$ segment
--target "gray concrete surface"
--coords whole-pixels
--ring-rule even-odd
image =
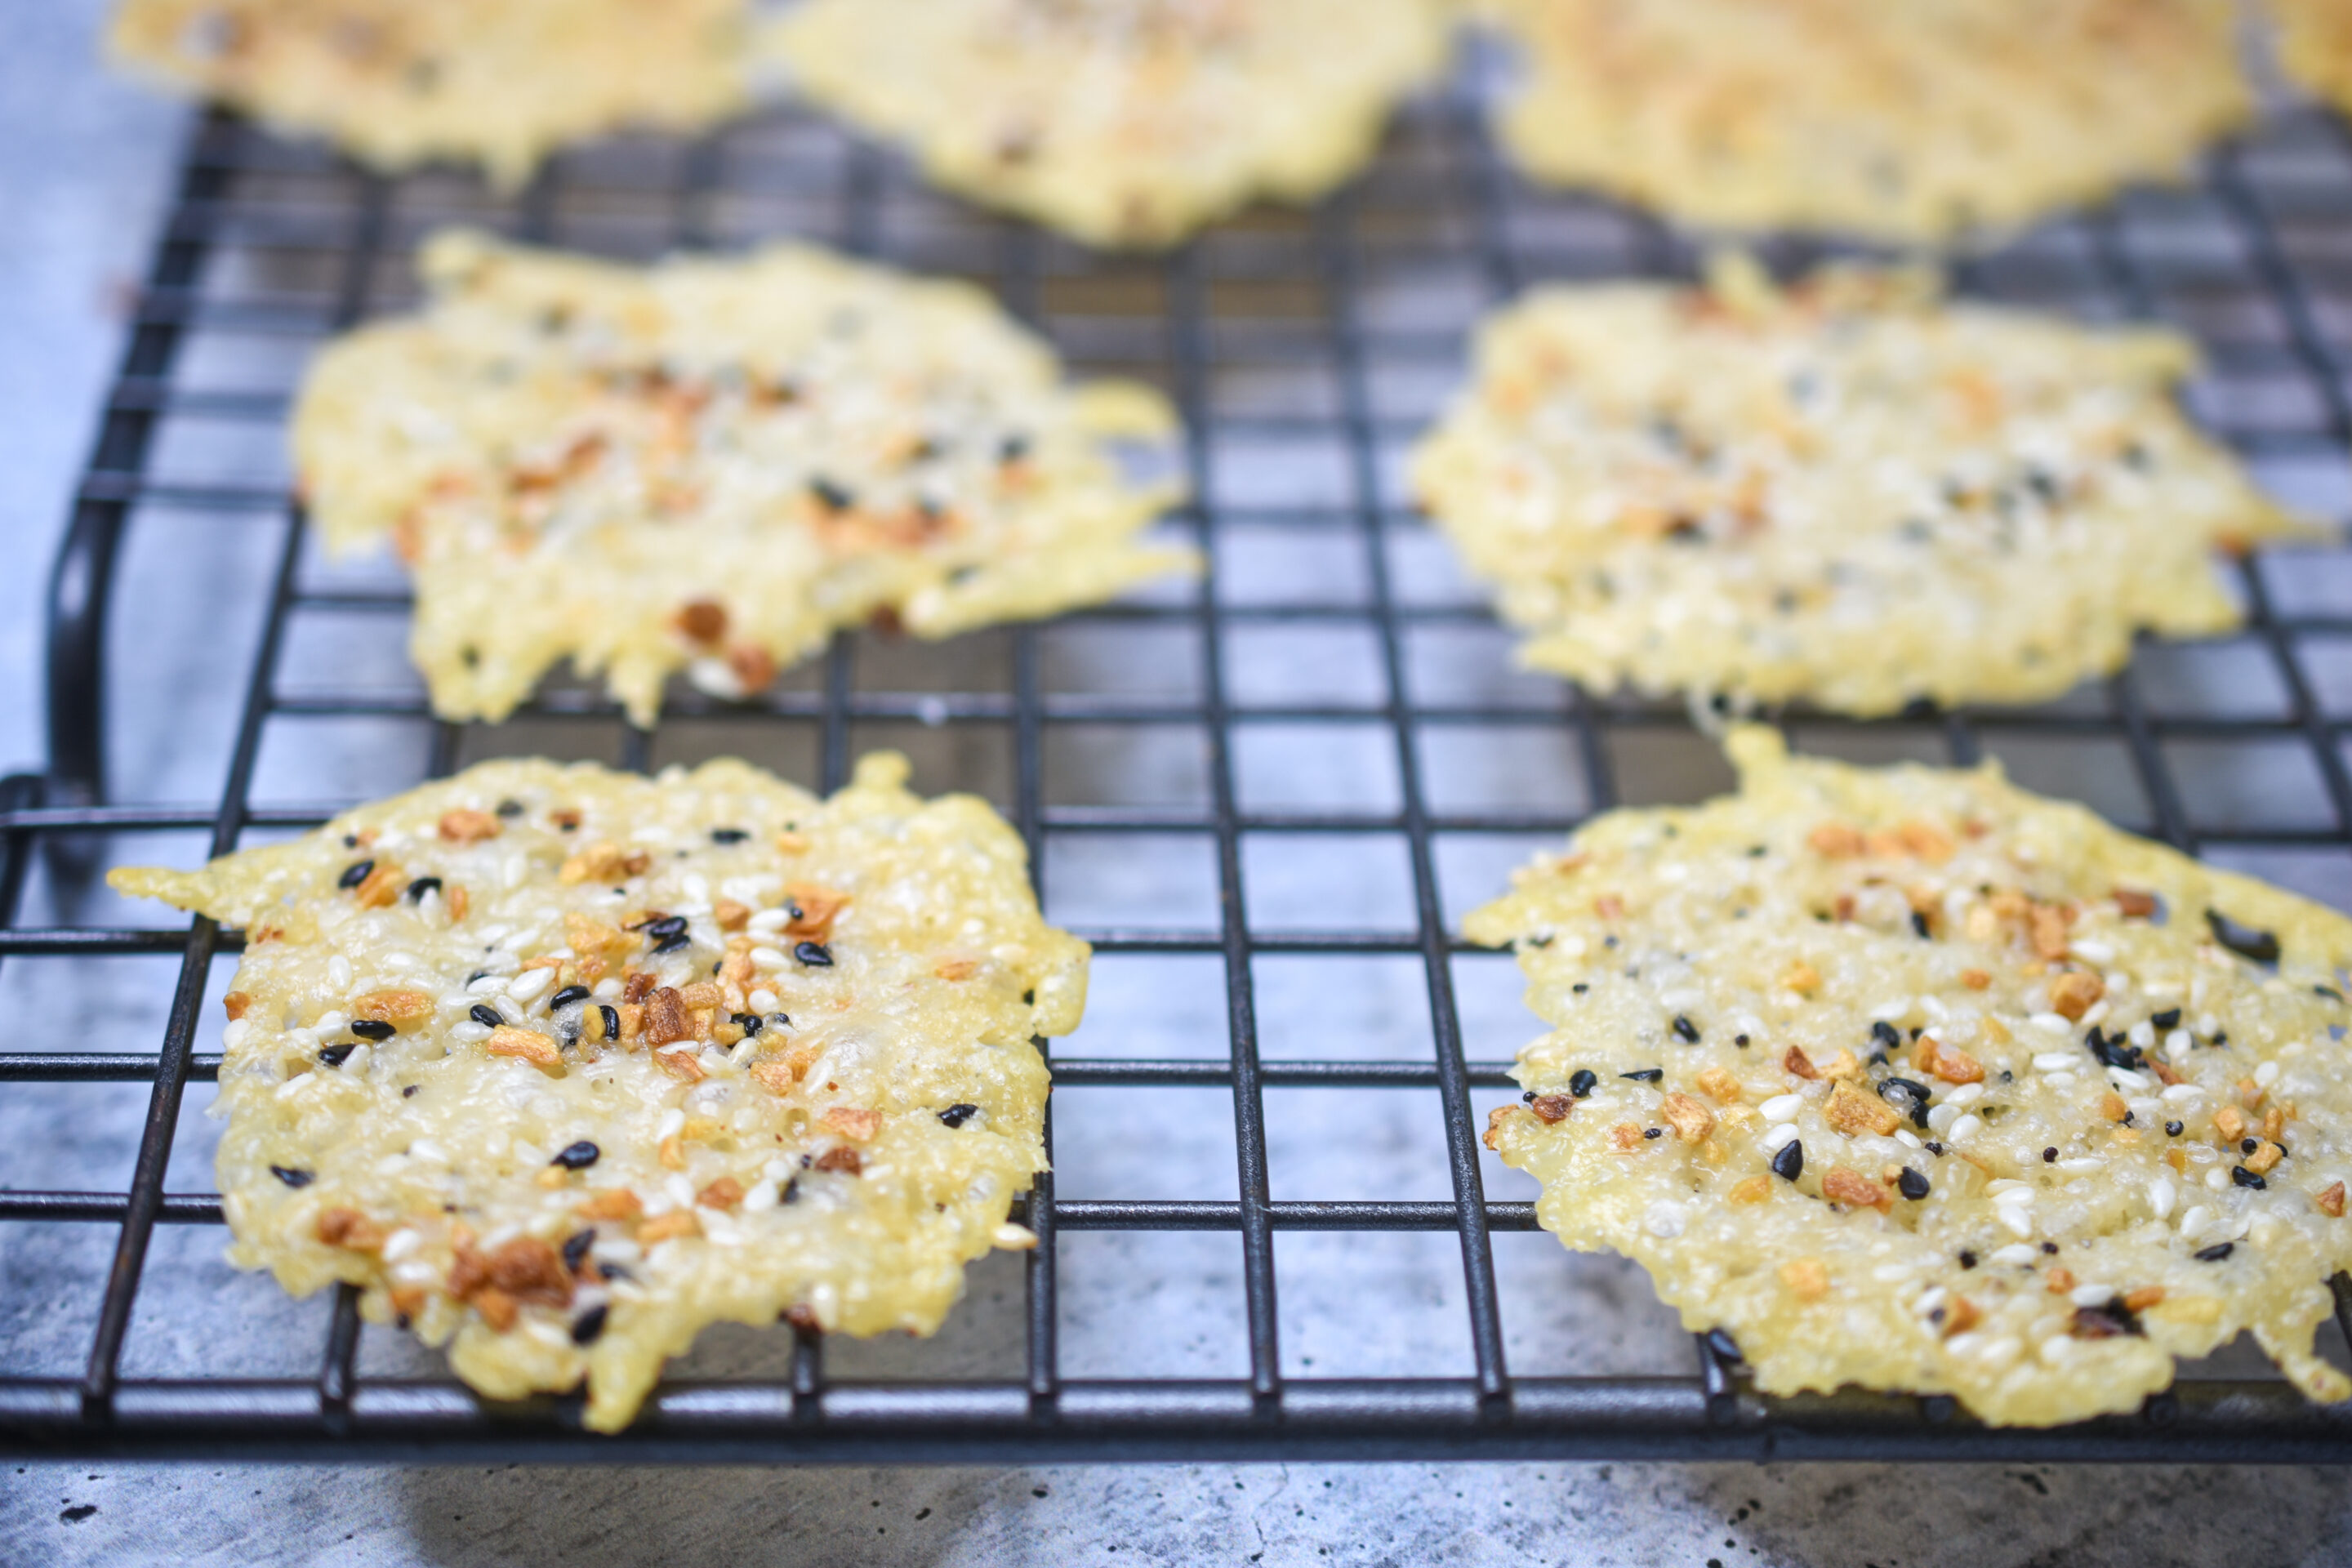
[[[2224,1562],[2316,1567],[2352,1562],[2352,1477],[2324,1470],[1615,1465],[1135,1466],[1027,1469],[370,1468],[56,1463],[0,1467],[0,1563],[490,1564],[1571,1563],[1788,1568],[2158,1568]],[[89,63],[98,0],[51,0],[0,17],[0,539],[16,569],[0,575],[0,761],[37,754],[37,614],[47,560],[119,335],[107,302],[142,261],[183,123],[179,112],[107,79]],[[1465,1367],[1459,1265],[1449,1238],[1282,1237],[1285,1370],[1375,1375]],[[1232,1375],[1243,1369],[1235,1243],[1223,1237],[1075,1235],[1064,1251],[1066,1370]],[[214,1230],[160,1233],[126,1363],[137,1374],[308,1370],[324,1314],[222,1264]],[[1499,1237],[1498,1268],[1512,1364],[1528,1371],[1682,1369],[1688,1343],[1628,1265],[1568,1258],[1546,1237]],[[1232,1130],[1222,1095],[1068,1090],[1056,1100],[1062,1192],[1087,1196],[1230,1197]],[[1353,1091],[1276,1095],[1269,1110],[1276,1195],[1435,1197],[1446,1192],[1438,1121],[1420,1096]],[[246,625],[274,536],[268,521],[145,531],[125,563],[136,638],[175,650],[242,647],[206,625]],[[1410,963],[1266,963],[1256,976],[1266,1050],[1318,1052],[1336,1027],[1361,1058],[1424,1054],[1427,1028]],[[204,801],[215,791],[228,713],[209,657],[125,663],[117,737],[122,795]],[[60,1373],[78,1366],[112,1233],[100,1226],[9,1226],[0,1233],[0,1371]],[[137,1088],[13,1087],[0,1093],[0,1185],[121,1186],[145,1097]],[[155,1038],[170,974],[157,964],[16,964],[0,972],[0,1011],[16,1038],[138,1050]],[[1094,1055],[1196,1056],[1223,1026],[1214,974],[1191,960],[1102,962],[1084,1045]],[[975,1269],[971,1295],[938,1342],[835,1347],[844,1372],[1004,1373],[1020,1354],[1019,1274],[1003,1259]],[[1052,913],[1092,921],[1147,904],[1167,922],[1202,910],[1206,887],[1179,846],[1088,861],[1081,840],[1052,866]],[[264,756],[263,793],[285,800],[399,786],[422,755],[384,730],[315,728]],[[1254,917],[1312,922],[1318,905],[1394,896],[1377,868],[1348,859],[1251,866]],[[1244,763],[1244,793],[1360,805],[1393,784],[1335,752],[1299,756],[1275,736]],[[1136,746],[1063,758],[1059,776],[1127,798],[1192,799],[1201,781],[1186,753]],[[1458,975],[1474,1057],[1505,1057],[1532,1030],[1507,963],[1465,960]],[[1451,753],[1437,786],[1509,805],[1565,757]],[[1058,636],[1048,640],[1048,678],[1097,688],[1166,676]],[[1345,586],[1324,558],[1283,559],[1284,540],[1232,538],[1256,586]],[[1516,842],[1448,845],[1446,896],[1457,910],[1527,848]],[[685,1370],[772,1369],[780,1337],[730,1330],[708,1335]],[[300,650],[310,658],[408,689],[396,650],[344,637]],[[1510,689],[1496,647],[1429,648],[1432,678]],[[200,1089],[180,1130],[173,1186],[207,1188],[212,1131]],[[979,768],[941,733],[909,735],[926,788]],[[891,653],[909,688],[961,679],[977,638],[950,654]],[[1272,646],[1255,650],[1249,681],[1353,669]],[[2046,787],[2105,788],[2111,767],[2019,756]],[[368,1334],[363,1371],[435,1366],[397,1335]],[[34,907],[121,916],[43,883]],[[1683,774],[1706,758],[1688,748],[1625,763]],[[1527,1196],[1523,1182],[1489,1165],[1496,1195]],[[2282,861],[2276,872],[2324,882],[2327,868]],[[1279,405],[1290,388],[1238,389]]]

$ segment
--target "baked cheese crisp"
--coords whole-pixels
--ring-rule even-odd
[[[388,535],[414,572],[416,599],[411,650],[443,718],[501,720],[559,660],[604,677],[635,723],[650,725],[672,672],[724,699],[752,695],[840,628],[881,617],[927,638],[1106,600],[1135,584],[1192,567],[1192,552],[1137,542],[1181,489],[1127,477],[1117,440],[1166,441],[1174,417],[1158,395],[1125,382],[1069,386],[1052,351],[968,284],[917,279],[802,246],[781,246],[741,259],[675,258],[646,269],[507,247],[456,232],[430,241],[420,263],[432,295],[421,315],[361,330],[326,349],[308,375],[293,421],[296,464],[314,523],[338,550]]]
[[[1448,53],[1449,0],[812,0],[778,26],[777,50],[801,91],[859,127],[906,144],[933,181],[974,199],[1031,216],[1097,246],[1163,247],[1260,195],[1304,202],[1341,183],[1370,159],[1392,105],[1438,75]]]
[[[142,73],[230,105],[280,129],[323,134],[362,163],[391,172],[441,159],[478,162],[499,186],[518,186],[554,147],[626,126],[688,132],[722,121],[747,105],[751,86],[750,13],[741,0],[123,0],[113,19],[109,45],[115,58]]]
[[[1597,188],[1705,226],[1837,230],[1901,243],[1939,243],[1970,230],[2012,230],[2064,206],[2099,200],[2133,180],[2177,177],[2198,149],[2249,120],[2253,101],[2236,54],[2231,0],[1484,0],[1486,12],[1520,47],[1526,79],[1500,113],[1505,147],[1535,177]]]
[[[2352,112],[2352,11],[2338,0],[2271,0],[2279,29],[2279,57],[2287,76],[2306,90],[2346,112]]]
[[[961,1291],[963,1265],[991,1249],[1035,1244],[1007,1211],[1045,1160],[1041,1131],[1048,1074],[1031,1038],[1074,1029],[1084,1005],[1088,948],[1039,918],[1018,837],[979,798],[909,795],[904,758],[877,752],[827,801],[733,760],[646,777],[541,761],[496,762],[356,810],[297,840],[231,855],[193,873],[119,868],[109,883],[244,929],[247,944],[226,1005],[217,1173],[237,1265],[268,1268],[296,1296],[343,1280],[363,1288],[362,1313],[411,1327],[480,1393],[499,1400],[587,1384],[586,1424],[607,1432],[627,1425],[668,1358],[713,1321],[794,1322],[856,1335],[933,1331]]]
[[[2333,1310],[2328,1279],[2352,1264],[2352,1223],[2343,1218],[2352,1149],[2345,969],[2352,961],[2352,920],[2263,883],[2211,868],[2006,783],[1998,770],[1866,769],[1788,757],[1776,732],[1741,727],[1730,738],[1740,793],[1692,809],[1617,810],[1595,820],[1465,922],[1472,941],[1514,946],[1549,1033],[1519,1053],[1527,1101],[1495,1111],[1486,1142],[1544,1184],[1538,1218],[1570,1247],[1630,1255],[1693,1330],[1727,1329],[1765,1393],[1863,1387],[1956,1397],[1989,1423],[2041,1426],[2129,1410],[2172,1381],[2175,1359],[2206,1355],[2247,1329],[2307,1396],[2340,1401],[2352,1383],[2313,1351],[2314,1329]]]
[[[2172,389],[2197,367],[2193,346],[2168,331],[2090,330],[2021,310],[1942,300],[1930,273],[1840,265],[1782,290],[1745,257],[1725,258],[1699,289],[1644,282],[1539,289],[1488,322],[1477,335],[1475,381],[1414,454],[1412,477],[1421,501],[1496,594],[1501,616],[1528,635],[1521,659],[1601,690],[1621,686],[1748,707],[1798,699],[1853,714],[1887,714],[1913,701],[2026,703],[2050,699],[2126,662],[2136,631],[2211,636],[2242,618],[2215,570],[2214,552],[2316,530],[2281,512],[2176,407]]]

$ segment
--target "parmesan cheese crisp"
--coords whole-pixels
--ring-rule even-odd
[[[777,47],[801,90],[863,128],[906,142],[931,178],[971,197],[1034,217],[1095,245],[1164,247],[1259,195],[1302,202],[1339,184],[1370,158],[1394,101],[1433,79],[1446,60],[1450,0],[812,0],[779,26]]]
[[[2127,1411],[2172,1382],[2176,1359],[2206,1355],[2248,1329],[2297,1387],[2317,1401],[2352,1396],[2352,1382],[2314,1352],[2314,1330],[2333,1310],[2328,1279],[2352,1264],[2352,1067],[2344,970],[2352,961],[2352,919],[2252,879],[2219,871],[2007,784],[1999,770],[1865,769],[1788,757],[1776,732],[1740,727],[1730,737],[1740,793],[1696,808],[1622,810],[1597,818],[1465,922],[1472,941],[1514,946],[1550,1033],[1519,1053],[1527,1101],[1494,1112],[1486,1144],[1543,1183],[1538,1218],[1570,1247],[1632,1256],[1692,1330],[1727,1329],[1764,1393],[1867,1388],[1954,1396],[1991,1424],[2041,1426]]]
[[[2338,0],[2270,0],[2280,29],[2279,53],[2282,65],[2294,82],[2341,110],[2352,113],[2352,9]]]
[[[750,89],[750,16],[742,0],[123,0],[114,17],[109,45],[116,58],[143,73],[227,103],[280,128],[322,133],[362,162],[394,172],[441,158],[479,162],[498,185],[516,187],[555,146],[625,126],[692,131],[729,117],[747,104]]]
[[[239,1266],[268,1268],[297,1296],[341,1280],[362,1287],[362,1312],[446,1344],[458,1375],[493,1399],[587,1385],[586,1424],[605,1432],[626,1426],[662,1369],[709,1322],[797,1323],[854,1334],[934,1331],[961,1290],[963,1265],[990,1249],[1035,1244],[1007,1210],[1045,1161],[1041,1132],[1048,1074],[1031,1038],[1074,1029],[1084,1005],[1088,948],[1040,920],[1018,837],[977,797],[910,795],[902,757],[875,753],[844,791],[823,802],[738,761],[643,778],[584,764],[498,761],[352,812],[295,841],[239,852],[193,873],[118,868],[109,883],[243,928],[247,944],[226,1004],[217,1176]]]
[[[2190,342],[2163,330],[2089,330],[2036,313],[1942,300],[1930,273],[1834,266],[1784,289],[1738,255],[1719,258],[1703,289],[1639,282],[1539,289],[1480,331],[1475,382],[1413,455],[1416,493],[1476,574],[1495,583],[1501,616],[1530,635],[1521,658],[1592,687],[1725,699],[1737,708],[1798,700],[1859,715],[1887,714],[1922,698],[1947,705],[2044,701],[2126,662],[2136,631],[2211,636],[2242,618],[2216,570],[2215,551],[2322,531],[2285,515],[2181,415],[2171,395],[2197,363]]]
[[[1523,50],[1527,79],[1501,112],[1501,137],[1512,156],[1539,179],[1595,186],[1704,226],[1836,230],[1912,244],[1946,242],[1969,230],[2013,230],[2066,205],[2100,200],[2132,180],[2178,177],[2200,147],[2249,120],[2253,99],[2237,57],[2231,0],[1486,0],[1486,9]]]
[[[421,265],[433,297],[422,316],[362,329],[326,349],[307,378],[294,418],[294,456],[315,523],[335,549],[389,534],[416,578],[412,653],[444,718],[503,719],[560,659],[605,678],[635,722],[650,725],[673,671],[722,699],[751,696],[841,628],[883,616],[928,638],[1097,602],[1149,578],[1192,569],[1192,554],[1137,541],[1181,489],[1127,478],[1114,439],[1166,440],[1174,417],[1159,395],[1130,383],[1067,386],[1051,350],[968,284],[921,280],[793,245],[740,259],[677,258],[646,269],[508,247],[457,232],[428,243]]]

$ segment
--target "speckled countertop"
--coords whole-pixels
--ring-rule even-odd
[[[1024,1470],[367,1468],[46,1463],[12,1467],[0,1495],[0,1563],[1547,1563],[2022,1568],[2259,1563],[2270,1568],[2352,1563],[2352,1474],[2315,1470],[1616,1465],[1121,1466]],[[0,520],[16,569],[0,576],[0,763],[33,763],[39,748],[39,611],[47,563],[121,330],[109,305],[142,264],[184,123],[181,111],[106,79],[92,63],[100,0],[10,7],[0,41]],[[1318,1237],[1284,1238],[1287,1353],[1311,1367],[1319,1354],[1367,1374],[1423,1369],[1432,1352],[1421,1325],[1459,1310],[1460,1271],[1446,1237],[1399,1237],[1346,1268],[1318,1267]],[[1688,1345],[1630,1269],[1605,1259],[1563,1259],[1547,1237],[1500,1237],[1505,1291],[1584,1331],[1627,1368],[1683,1366]],[[217,1262],[215,1231],[163,1231],[155,1265],[181,1279],[176,1301],[143,1301],[139,1331],[159,1372],[223,1332],[266,1346],[271,1326],[316,1317]],[[144,1101],[135,1087],[66,1110],[55,1089],[0,1087],[0,1184],[119,1185],[121,1135]],[[1116,1248],[1066,1283],[1065,1338],[1075,1364],[1177,1297],[1171,1275],[1234,1268],[1226,1237],[1084,1237]],[[52,1226],[34,1241],[0,1237],[0,1365],[73,1365],[87,1346],[87,1323],[52,1300],[57,1281],[84,1279],[111,1242],[105,1226]],[[1204,1115],[1194,1151],[1166,1124],[1153,1129],[1150,1161],[1108,1116],[1058,1151],[1072,1190],[1194,1196],[1155,1187],[1153,1162],[1230,1166],[1230,1131]],[[202,798],[211,786],[202,749],[174,751],[179,716],[164,686],[129,694],[122,726],[159,739],[121,754],[148,797]],[[996,1367],[1019,1342],[1019,1275],[1000,1262],[981,1268],[950,1334],[952,1360]],[[0,995],[9,1013],[64,1032],[98,1027],[116,1000],[99,986],[18,964]],[[1109,983],[1096,1003],[1129,1053],[1173,1055],[1201,1022],[1179,1004]],[[1504,1056],[1530,1029],[1508,981],[1465,999],[1483,1056]],[[1303,1192],[1346,1181],[1346,1168],[1306,1124],[1275,1148],[1278,1179]],[[1395,974],[1367,973],[1345,1019],[1368,1057],[1414,1048],[1411,1039],[1383,1042]],[[1444,1180],[1423,1126],[1370,1129],[1412,1181]],[[1260,984],[1270,1031],[1298,1001],[1272,972]],[[250,553],[228,550],[218,564],[228,594]],[[718,1334],[707,1354],[769,1353]],[[174,1169],[202,1172],[204,1150],[184,1147]],[[1202,1366],[1224,1370],[1223,1343],[1201,1350]],[[195,1300],[219,1317],[174,1316]]]

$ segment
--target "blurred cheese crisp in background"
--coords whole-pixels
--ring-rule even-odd
[[[774,44],[800,91],[865,130],[906,143],[930,178],[971,198],[1033,217],[1095,245],[1132,247],[1164,247],[1261,195],[1306,201],[1341,183],[1370,158],[1393,103],[1433,79],[1446,59],[1451,8],[1438,0],[811,0],[779,26]]]
[[[320,133],[362,163],[391,172],[437,160],[478,162],[500,187],[519,186],[552,148],[625,125],[683,131],[704,127],[739,112],[750,100],[749,9],[744,0],[127,0],[114,18],[110,48],[121,63],[225,103],[282,130]]]
[[[1507,150],[1534,177],[1590,185],[1706,227],[1826,229],[1909,244],[1948,242],[1970,230],[2013,230],[2056,208],[2095,201],[2131,181],[2175,176],[2205,143],[2244,124],[2253,104],[2239,62],[2231,0],[1487,0],[1487,12],[1519,46],[1527,78],[1498,112]],[[2340,0],[2302,0],[2307,11],[2341,10]]]

